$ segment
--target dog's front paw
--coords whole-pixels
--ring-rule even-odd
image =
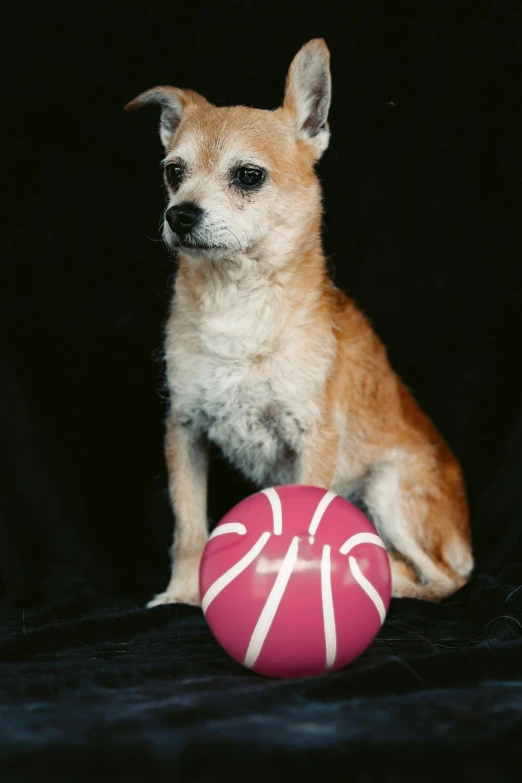
[[[183,604],[195,606],[201,606],[199,591],[198,576],[198,571],[196,570],[195,574],[191,574],[182,578],[174,577],[165,591],[157,595],[148,602],[147,608],[151,608],[162,605],[169,604]]]
[[[162,605],[171,604],[183,604],[197,606],[201,605],[199,594],[193,594],[167,590],[164,592],[157,595],[147,603],[146,608],[151,608]]]

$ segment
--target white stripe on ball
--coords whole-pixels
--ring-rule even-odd
[[[274,488],[262,489],[262,493],[266,495],[270,502],[273,516],[273,531],[275,535],[282,535],[282,507],[280,498],[277,492]]]
[[[264,532],[260,537],[254,546],[249,550],[245,556],[229,569],[210,586],[203,598],[201,604],[204,614],[211,603],[224,588],[229,584],[251,564],[262,550],[271,535],[269,532]]]
[[[309,531],[310,536],[314,536],[322,519],[323,516],[331,502],[337,497],[336,493],[329,491],[322,498],[317,507],[310,524]]]
[[[328,670],[334,665],[337,653],[337,644],[336,627],[332,593],[331,576],[331,547],[326,544],[323,548],[321,563],[321,588],[326,654],[326,669]]]
[[[352,536],[344,542],[340,549],[341,554],[346,555],[357,545],[365,543],[370,543],[385,548],[384,543],[378,535],[370,533],[362,532]]]
[[[244,665],[250,668],[254,666],[256,661],[259,656],[288,583],[298,556],[299,539],[296,535],[293,539],[281,564],[278,574],[256,624],[245,656]]]
[[[209,536],[209,540],[213,539],[219,536],[230,533],[235,533],[241,535],[246,534],[247,528],[242,523],[236,522],[228,522],[230,523],[225,523],[216,527]]]
[[[383,624],[386,616],[386,610],[383,602],[379,594],[376,589],[371,583],[363,574],[360,569],[356,559],[352,555],[349,558],[349,564],[354,578],[370,599],[376,608],[380,618],[381,624]]]

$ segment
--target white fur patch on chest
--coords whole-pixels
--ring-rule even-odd
[[[272,293],[264,288],[243,297],[243,291],[235,289],[230,296],[214,296],[212,306],[202,308],[197,316],[185,309],[181,301],[176,313],[176,301],[167,336],[167,367],[173,413],[181,420],[204,432],[242,473],[258,484],[288,483],[293,480],[295,456],[300,452],[304,436],[317,413],[314,398],[326,375],[329,360],[328,350],[311,357],[302,342],[302,323],[283,330],[284,308],[280,308]]]
[[[300,411],[289,399],[283,400],[267,381],[249,381],[234,372],[228,372],[214,366],[211,379],[205,371],[191,378],[191,382],[178,389],[175,404],[190,409],[189,418],[195,427],[206,432],[209,439],[218,445],[224,454],[234,465],[255,482],[270,482],[273,476],[279,476],[284,462],[288,462],[289,469],[294,454],[299,451],[301,440],[306,430],[306,412]]]

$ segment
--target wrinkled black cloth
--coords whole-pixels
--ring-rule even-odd
[[[270,781],[328,778],[357,782],[494,781],[519,779],[522,731],[522,424],[520,357],[522,330],[522,245],[520,230],[519,20],[515,3],[344,3],[307,12],[300,6],[159,2],[132,9],[128,3],[92,1],[85,10],[60,2],[12,4],[2,11],[4,76],[3,215],[0,308],[0,778],[3,783],[42,781]],[[175,267],[157,240],[162,205],[157,113],[124,114],[122,106],[145,88],[167,83],[199,90],[215,103],[249,103],[269,109],[280,103],[288,63],[304,41],[323,34],[333,54],[332,142],[318,169],[325,191],[325,245],[334,280],[363,307],[388,348],[393,365],[446,437],[463,465],[469,492],[477,569],[469,585],[441,605],[408,600],[394,601],[381,633],[359,660],[340,672],[296,683],[264,679],[234,663],[214,641],[199,610],[181,606],[144,610],[145,601],[166,585],[172,526],[162,448],[166,398],[161,343]],[[208,506],[213,523],[253,489],[213,453]]]
[[[519,761],[522,714],[522,587],[507,582],[522,582],[521,568],[499,580],[480,575],[455,599],[441,606],[406,600],[395,602],[380,636],[354,664],[337,673],[298,682],[270,680],[250,673],[232,661],[214,641],[199,611],[188,607],[163,607],[145,611],[134,606],[93,608],[93,598],[86,593],[55,609],[53,615],[12,620],[0,644],[2,708],[2,780],[39,779],[43,768],[48,780],[117,780],[174,779],[204,781],[285,779],[290,773],[298,778],[344,771],[354,780],[468,780],[509,779],[510,767]]]

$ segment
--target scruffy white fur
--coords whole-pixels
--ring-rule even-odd
[[[271,283],[254,268],[239,267],[233,281],[229,270],[221,276],[214,274],[214,286],[207,291],[197,317],[183,307],[182,297],[175,300],[179,315],[167,337],[168,379],[172,397],[172,413],[182,421],[188,420],[221,447],[225,455],[255,482],[264,485],[293,479],[295,472],[290,464],[281,459],[284,444],[298,453],[305,433],[317,417],[317,408],[313,401],[324,381],[331,363],[331,335],[319,332],[315,338],[322,351],[315,361],[304,361],[301,333],[311,312],[305,301],[294,317],[290,328],[286,328],[287,314],[284,298],[275,297]],[[252,372],[249,363],[266,350],[266,346],[276,341],[278,349]]]

